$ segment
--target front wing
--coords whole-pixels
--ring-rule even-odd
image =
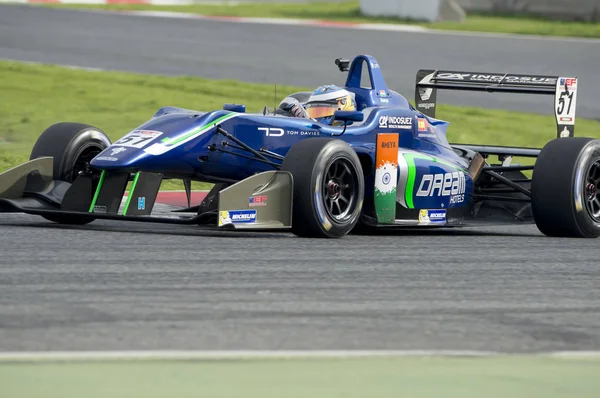
[[[268,171],[254,175],[216,192],[204,200],[212,203],[203,203],[195,207],[199,210],[196,215],[153,216],[152,212],[163,175],[156,173],[101,172],[99,180],[91,175],[81,175],[72,184],[52,179],[53,158],[46,157],[32,160],[0,174],[0,212],[19,212],[46,217],[60,222],[76,224],[95,219],[100,219],[192,225],[213,223],[223,229],[287,229],[291,228],[293,179],[290,173],[282,171]],[[130,180],[132,186],[126,196],[125,191]]]

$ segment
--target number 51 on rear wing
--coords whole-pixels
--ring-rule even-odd
[[[576,107],[577,85],[578,81],[577,77],[562,77],[535,75],[505,74],[494,73],[462,72],[442,70],[419,70],[417,74],[415,94],[415,102],[417,109],[427,116],[435,117],[437,90],[443,89],[449,90],[476,91],[554,95],[554,114],[557,121],[557,137],[572,137],[574,133]]]

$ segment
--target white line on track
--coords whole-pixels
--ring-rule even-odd
[[[565,351],[543,352],[531,354],[509,354],[498,352],[459,350],[325,350],[299,350],[297,351],[51,351],[29,352],[0,352],[0,362],[58,361],[95,361],[118,360],[214,360],[237,359],[280,359],[303,358],[321,359],[326,358],[362,358],[385,357],[471,357],[526,356],[549,357],[561,359],[600,359],[600,351]]]

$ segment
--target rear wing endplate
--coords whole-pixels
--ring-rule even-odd
[[[441,89],[450,90],[498,92],[510,93],[554,95],[554,113],[557,125],[557,137],[572,137],[574,134],[577,88],[578,77],[562,77],[535,75],[526,75],[451,71],[443,70],[419,70],[417,74],[415,94],[415,102],[417,109],[426,115],[435,118],[437,90]]]

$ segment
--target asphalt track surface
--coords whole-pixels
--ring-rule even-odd
[[[388,233],[373,237],[352,235],[340,240],[299,239],[288,233],[240,233],[204,230],[197,227],[98,221],[83,227],[62,227],[32,216],[3,214],[0,223],[0,351],[30,350],[277,349],[379,349],[472,350],[514,352],[532,352],[562,350],[596,350],[600,348],[600,249],[597,240],[552,239],[540,235],[534,226],[459,230],[454,232]]]
[[[414,95],[415,74],[421,68],[468,70],[472,71],[559,75],[577,75],[581,80],[577,104],[579,116],[600,119],[600,102],[596,100],[600,89],[597,67],[600,63],[600,40],[591,40],[509,37],[486,37],[473,35],[367,31],[327,28],[144,17],[72,10],[61,10],[26,6],[0,5],[0,58],[171,75],[196,75],[211,78],[226,78],[257,82],[314,86],[327,83],[344,84],[345,75],[338,72],[333,62],[336,57],[350,57],[362,53],[374,55],[378,59],[389,86],[411,99]],[[528,95],[442,92],[439,97],[439,102],[538,112],[552,115],[553,98]]]
[[[0,351],[27,350],[241,349],[438,349],[520,352],[600,349],[600,252],[598,240],[569,240],[544,238],[533,226],[493,228],[424,234],[386,234],[374,237],[350,236],[337,241],[310,240],[279,233],[232,233],[208,231],[194,227],[96,222],[84,227],[65,228],[31,216],[2,214],[0,220]],[[595,112],[598,103],[589,100],[593,91],[600,92],[591,72],[600,55],[589,42],[533,41],[430,35],[378,33],[342,30],[154,19],[0,5],[0,57],[165,74],[191,74],[311,85],[339,77],[330,61],[333,56],[368,52],[378,56],[391,83],[410,90],[414,70],[423,66],[489,69],[557,73],[568,69],[586,80],[581,89],[580,114]],[[436,56],[427,52],[426,47],[435,46]]]

